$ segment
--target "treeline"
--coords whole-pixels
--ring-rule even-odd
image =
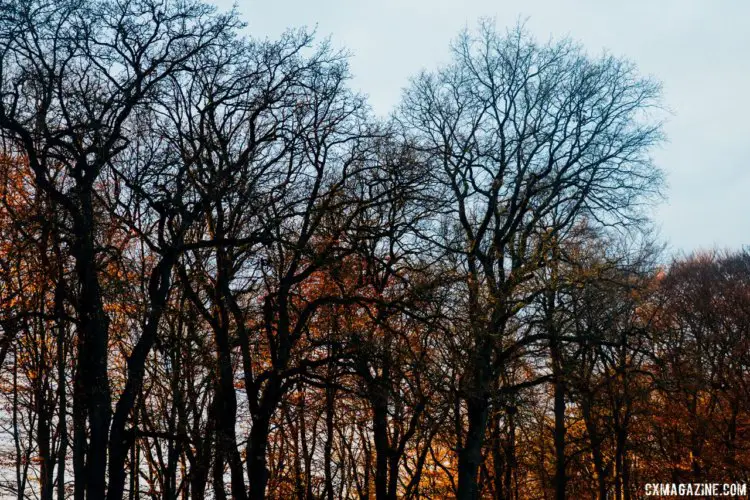
[[[454,40],[450,65],[414,77],[389,119],[375,119],[364,97],[350,89],[346,55],[300,29],[270,41],[243,37],[240,18],[192,0],[0,0],[0,490],[10,498],[73,499],[447,498],[641,498],[646,482],[750,482],[750,253],[699,254],[666,264],[648,228],[648,207],[660,194],[662,176],[649,154],[662,141],[659,83],[640,76],[632,64],[609,55],[593,58],[569,40],[539,44],[521,28],[499,33],[488,21]]]

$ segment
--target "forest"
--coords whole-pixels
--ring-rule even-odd
[[[643,76],[632,62],[608,54],[592,56],[572,39],[539,42],[521,25],[507,29],[485,20],[446,43],[447,64],[419,72],[405,85],[401,101],[386,118],[374,115],[365,96],[352,88],[347,53],[306,29],[290,29],[275,40],[250,37],[237,11],[223,12],[198,0],[0,0],[0,497],[19,500],[224,499],[617,499],[644,499],[647,483],[750,483],[750,250],[737,248],[670,256],[654,230],[653,209],[667,194],[663,171],[651,158],[664,143],[665,100],[659,80]]]

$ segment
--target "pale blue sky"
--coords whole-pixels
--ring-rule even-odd
[[[386,116],[400,99],[401,90],[420,69],[433,69],[449,58],[448,43],[464,26],[474,27],[481,16],[495,18],[499,28],[514,25],[518,19],[528,19],[527,27],[539,40],[569,35],[596,55],[604,49],[634,61],[642,72],[663,81],[665,103],[673,113],[665,129],[669,140],[655,155],[656,162],[667,172],[668,199],[655,210],[654,218],[672,251],[689,251],[700,248],[737,248],[750,243],[750,49],[750,2],[743,0],[637,0],[621,1],[585,0],[534,0],[516,1],[464,0],[386,0],[371,2],[337,0],[301,1],[245,0],[238,7],[251,35],[275,38],[287,27],[314,26],[321,37],[331,35],[334,46],[350,49],[353,86],[368,94],[376,113]],[[215,2],[221,8],[231,7],[231,0]]]

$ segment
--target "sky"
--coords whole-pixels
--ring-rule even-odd
[[[540,41],[568,36],[582,44],[591,55],[600,55],[604,50],[635,62],[642,74],[654,77],[664,83],[664,105],[670,110],[665,128],[668,141],[654,153],[654,161],[667,175],[666,199],[654,209],[653,216],[661,238],[667,241],[670,253],[682,254],[701,249],[737,249],[750,244],[750,28],[750,2],[739,0],[630,0],[626,1],[576,0],[384,0],[369,2],[351,0],[244,0],[237,6],[251,36],[275,39],[286,29],[303,26],[315,28],[320,39],[330,35],[334,47],[349,49],[353,87],[368,95],[370,104],[376,113],[385,117],[394,108],[410,78],[423,69],[433,70],[450,59],[448,44],[464,27],[475,28],[480,17],[494,18],[500,31],[525,19],[527,29]],[[231,0],[214,1],[221,10],[231,8]]]

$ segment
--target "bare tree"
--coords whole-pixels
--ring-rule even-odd
[[[435,230],[425,236],[448,252],[459,256],[458,267],[465,277],[466,363],[461,382],[461,398],[466,410],[465,436],[459,447],[458,498],[477,498],[477,479],[494,382],[508,359],[518,350],[537,340],[536,336],[514,338],[505,327],[526,301],[521,288],[533,271],[544,265],[544,254],[550,243],[583,215],[609,225],[634,220],[644,199],[658,187],[660,175],[648,158],[649,149],[661,140],[660,127],[648,113],[658,105],[659,85],[638,76],[631,64],[608,55],[593,59],[569,41],[539,45],[520,28],[501,36],[489,22],[482,22],[477,37],[464,33],[453,45],[454,63],[436,72],[419,74],[405,94],[398,117],[431,163],[436,196],[446,200]]]
[[[185,62],[210,45],[224,42],[225,33],[238,25],[233,15],[217,16],[210,7],[196,2],[166,3],[144,0],[110,2],[46,1],[3,1],[0,19],[0,129],[9,151],[27,158],[37,184],[69,219],[72,254],[76,264],[77,286],[81,288],[76,306],[78,318],[77,362],[73,401],[76,498],[105,498],[112,397],[107,364],[110,319],[104,310],[101,289],[99,223],[95,199],[96,183],[108,164],[131,145],[133,138],[128,135],[128,124],[135,111],[154,96],[166,78],[185,69]],[[110,498],[121,497],[120,476],[110,487]],[[122,443],[119,439],[110,446],[110,456],[118,457]],[[122,405],[129,406],[127,393]]]

